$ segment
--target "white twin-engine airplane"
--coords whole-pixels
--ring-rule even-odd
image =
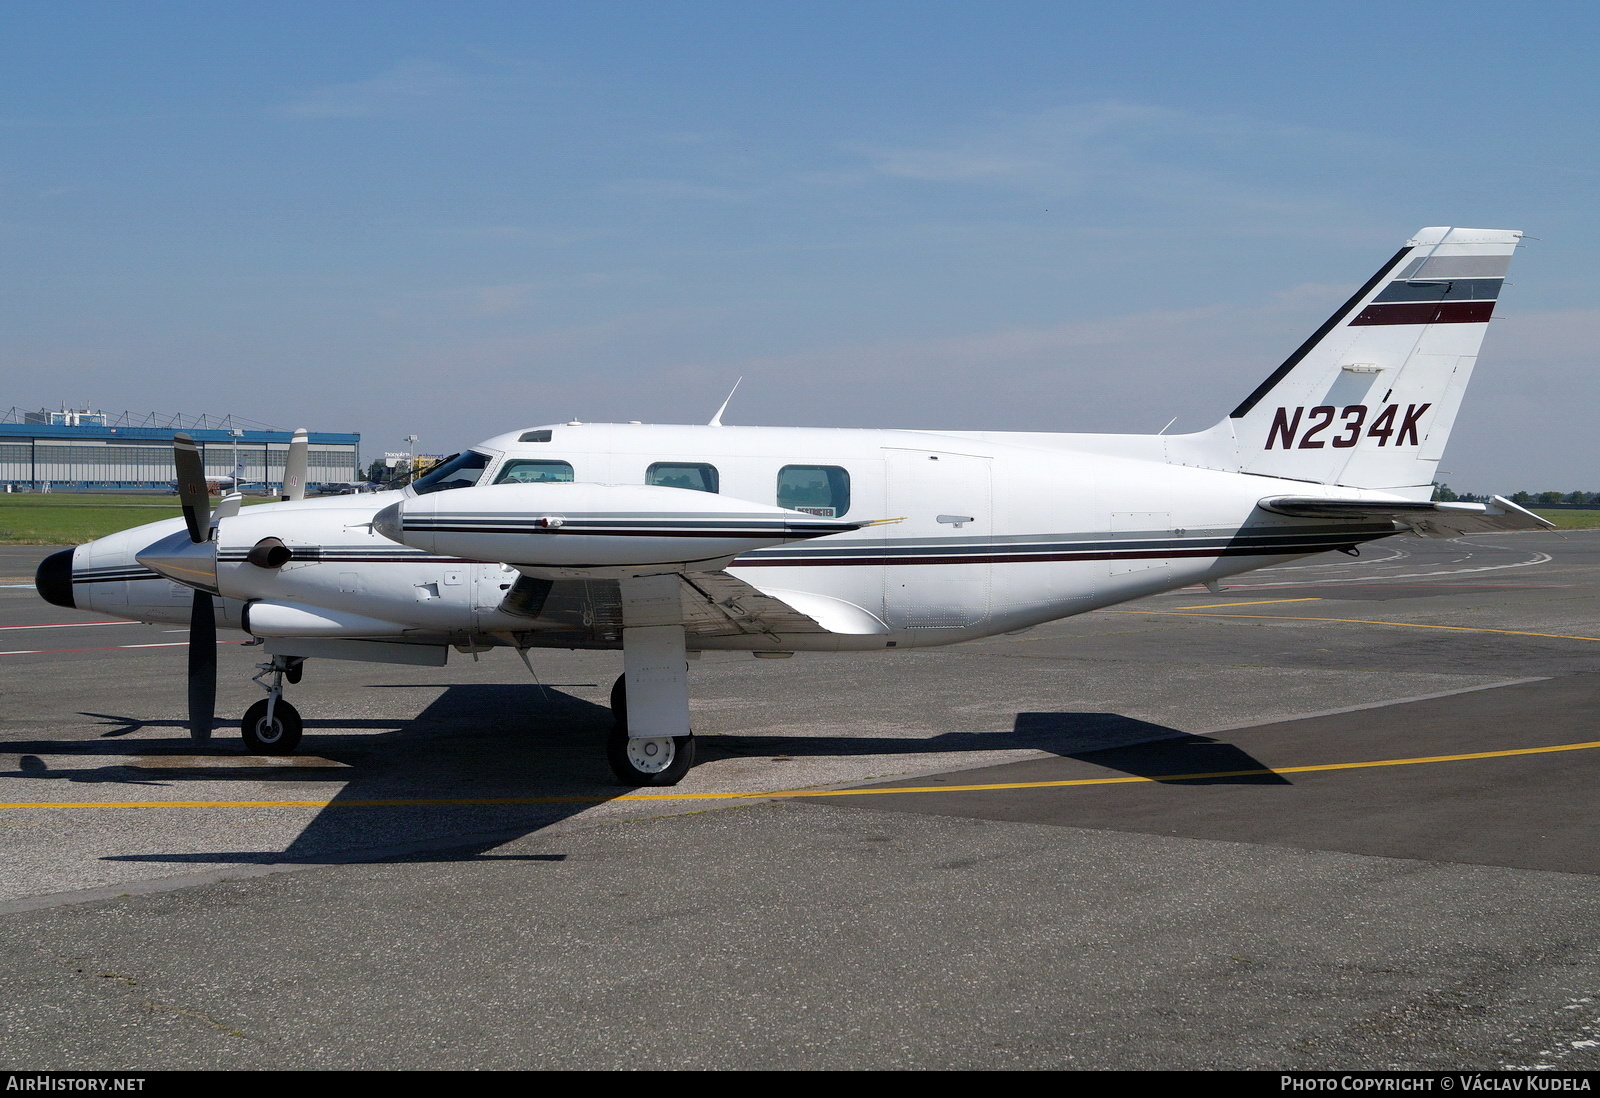
[[[300,717],[282,695],[309,657],[444,666],[449,650],[557,648],[622,649],[609,758],[619,779],[632,785],[672,785],[693,763],[686,658],[699,650],[744,650],[762,656],[925,647],[985,637],[1247,571],[1404,532],[1431,537],[1551,526],[1499,496],[1488,504],[1431,502],[1433,478],[1517,241],[1517,231],[1424,228],[1228,416],[1210,430],[1180,436],[732,427],[624,424],[559,424],[502,434],[449,459],[402,491],[271,503],[241,511],[233,495],[209,513],[199,456],[185,435],[176,439],[184,517],[142,526],[48,557],[37,570],[36,589],[53,604],[190,627],[190,733],[206,739],[213,724],[216,625],[244,630],[265,646],[257,680],[268,694],[243,716],[243,740],[254,753],[291,753],[300,739]]]

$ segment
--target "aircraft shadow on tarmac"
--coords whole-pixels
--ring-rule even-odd
[[[1041,750],[1145,778],[1173,778],[1171,784],[1290,784],[1255,758],[1234,745],[1114,713],[1076,712],[1018,713],[1010,732],[954,732],[922,738],[863,737],[797,737],[726,735],[707,738],[716,754],[709,756],[847,756],[1026,749]],[[1213,776],[1197,778],[1178,777],[1197,774]]]
[[[89,714],[114,725],[97,740],[10,742],[7,750],[24,754],[18,770],[0,776],[80,783],[172,787],[195,782],[248,781],[255,786],[248,800],[277,799],[260,786],[290,783],[283,800],[314,800],[326,795],[308,785],[337,784],[330,800],[282,851],[232,851],[114,855],[107,860],[199,864],[328,864],[381,861],[531,860],[486,852],[631,790],[615,784],[604,755],[612,710],[551,686],[468,684],[448,687],[413,719],[306,719],[299,763],[240,767],[239,741],[225,734],[207,745],[135,733],[183,728],[182,720],[146,721],[114,714]],[[1171,784],[1289,784],[1235,745],[1112,713],[1017,713],[1009,731],[950,732],[921,737],[706,734],[699,738],[700,759],[899,755],[1032,749]],[[539,803],[512,806],[420,805],[360,806],[359,802],[382,800],[408,802],[519,798]],[[233,766],[208,765],[208,758],[227,759]],[[172,769],[159,765],[162,755],[174,756]]]

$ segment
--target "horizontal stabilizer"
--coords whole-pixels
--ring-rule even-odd
[[[1279,496],[1262,499],[1258,505],[1265,510],[1294,517],[1366,519],[1388,517],[1408,528],[1421,537],[1447,538],[1472,533],[1555,529],[1554,524],[1502,497],[1494,496],[1489,503],[1442,502]]]

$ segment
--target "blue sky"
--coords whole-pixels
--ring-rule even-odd
[[[1600,313],[1594,297],[1598,8],[1574,4],[1339,5],[752,3],[0,4],[0,406],[85,401],[110,409],[233,412],[277,425],[362,431],[367,453],[401,448],[405,433],[442,452],[510,428],[565,418],[703,422],[743,374],[728,422],[1046,430],[1195,430],[1219,419],[1415,229],[1436,223],[1528,231],[1445,464],[1458,489],[1600,488],[1592,439]]]

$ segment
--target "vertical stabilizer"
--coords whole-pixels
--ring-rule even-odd
[[[1473,367],[1520,233],[1510,230],[1434,227],[1421,230],[1316,332],[1221,423],[1207,433],[1172,438],[1168,451],[1173,461],[1307,481],[1396,491],[1426,499]]]

